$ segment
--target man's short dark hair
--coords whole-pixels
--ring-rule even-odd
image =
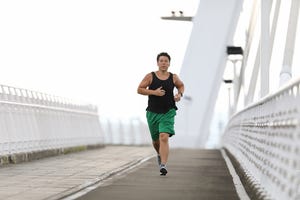
[[[158,54],[157,57],[157,62],[158,62],[160,57],[163,56],[169,57],[168,58],[170,62],[171,60],[171,58],[169,54],[165,52],[162,52]]]

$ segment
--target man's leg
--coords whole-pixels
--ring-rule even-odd
[[[162,165],[161,164],[161,157],[159,151],[160,147],[160,143],[159,139],[152,141],[153,146],[157,153],[157,158],[158,166]]]
[[[153,146],[157,153],[157,154],[161,153],[159,152],[160,146],[160,141],[158,140],[154,141],[152,141]]]
[[[160,152],[161,158],[161,162],[162,164],[166,164],[168,159],[169,151],[169,144],[168,142],[169,138],[169,134],[167,133],[160,133],[159,139],[160,143],[159,154]]]
[[[159,151],[160,149],[161,160],[160,169],[161,175],[166,175],[168,172],[166,166],[166,164],[168,159],[169,149],[169,142],[168,144],[169,134],[167,133],[160,133],[160,138],[159,136],[160,143],[160,147]]]

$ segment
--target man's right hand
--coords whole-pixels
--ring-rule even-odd
[[[162,86],[160,87],[155,90],[153,91],[155,91],[155,95],[158,96],[164,96],[165,94],[165,90],[162,89]]]

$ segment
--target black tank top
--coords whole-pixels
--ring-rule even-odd
[[[150,90],[154,90],[162,86],[162,89],[166,91],[165,95],[163,96],[148,95],[148,106],[146,110],[149,111],[157,113],[166,113],[171,109],[173,108],[177,110],[175,103],[173,91],[175,86],[173,80],[173,75],[171,72],[167,80],[160,80],[153,71],[152,73],[152,82],[149,87]]]

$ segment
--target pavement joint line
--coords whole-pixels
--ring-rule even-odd
[[[109,172],[102,174],[98,177],[93,180],[72,188],[68,190],[45,199],[46,200],[73,200],[89,192],[102,185],[106,181],[118,175],[121,175],[142,164],[148,160],[154,157],[153,155],[146,157],[129,162],[118,168]]]
[[[232,163],[226,153],[224,149],[221,149],[221,153],[223,158],[224,158],[226,164],[233,179],[234,186],[238,195],[241,200],[250,200],[250,199],[239,177],[234,168]]]

